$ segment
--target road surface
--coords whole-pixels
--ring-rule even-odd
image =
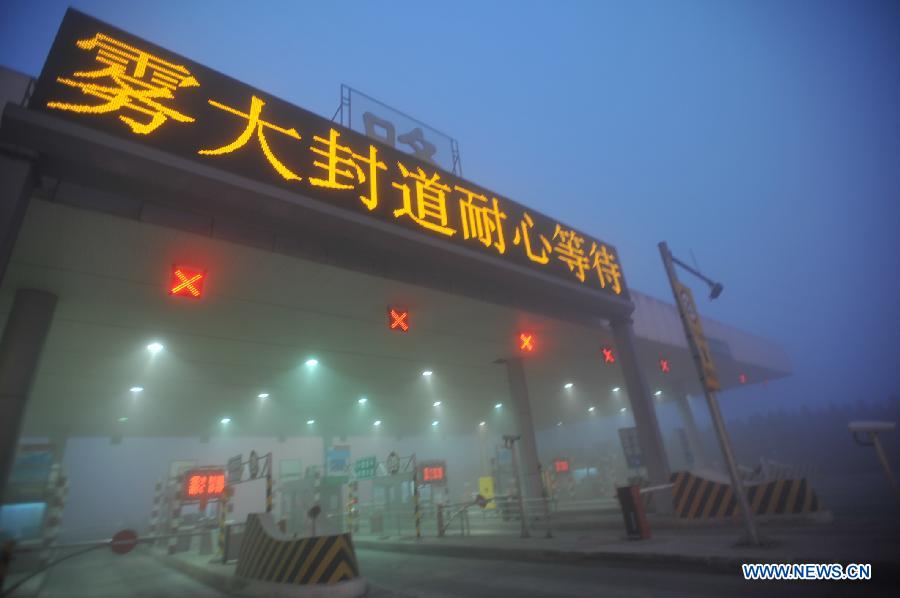
[[[130,596],[152,598],[219,598],[222,593],[173,569],[165,566],[144,551],[138,549],[126,555],[115,555],[105,548],[66,560],[49,570],[39,598],[117,598]],[[15,598],[18,593],[13,593],[9,598]]]
[[[682,572],[668,568],[615,565],[538,563],[428,556],[370,550],[357,550],[362,572],[370,584],[369,596],[374,598],[405,597],[434,598],[438,597],[495,598],[501,597],[532,598],[557,598],[562,596],[618,598],[665,597],[779,596],[882,595],[895,596],[896,588],[875,585],[870,582],[841,583],[837,582],[745,582],[738,571],[733,575],[717,573]]]
[[[682,597],[759,596],[892,595],[891,588],[867,582],[840,583],[836,582],[746,582],[736,571],[734,575],[687,572],[651,566],[537,563],[430,556],[371,550],[357,550],[361,568],[370,585],[368,596],[375,598],[426,598],[460,596],[468,598],[514,596],[518,598],[557,598],[562,596],[618,598],[633,598],[663,596]],[[120,557],[102,549],[64,562],[51,570],[40,596],[44,598],[98,598],[132,596],[151,598],[205,598],[225,595],[188,576],[168,567],[140,550]]]

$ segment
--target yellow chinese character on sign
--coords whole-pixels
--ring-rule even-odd
[[[616,256],[610,253],[605,245],[593,242],[590,253],[590,257],[592,257],[592,267],[597,273],[601,287],[605,289],[608,283],[616,294],[621,294],[621,272],[619,266],[616,262]]]
[[[552,239],[556,241],[554,249],[558,255],[557,257],[567,265],[570,271],[575,273],[575,275],[581,282],[585,282],[585,270],[588,266],[588,258],[585,256],[583,247],[584,239],[576,234],[575,231],[564,229],[557,223]]]
[[[329,138],[325,139],[314,135],[314,141],[323,145],[328,149],[323,149],[314,145],[309,147],[312,151],[326,158],[328,162],[314,161],[314,166],[327,171],[327,178],[310,178],[309,182],[315,186],[337,189],[352,189],[356,183],[362,184],[367,181],[366,174],[357,162],[361,162],[368,165],[369,196],[359,195],[360,199],[370,211],[376,209],[378,202],[377,177],[377,169],[387,170],[386,164],[377,160],[377,149],[373,146],[369,145],[369,156],[365,157],[354,153],[348,146],[341,146],[338,142],[339,133],[334,129],[330,129]]]
[[[532,246],[530,231],[534,226],[534,222],[529,213],[525,212],[522,220],[516,229],[513,241],[515,245],[523,244],[528,258],[532,261],[542,265],[548,264],[552,247],[550,243],[544,235],[538,233],[538,238],[542,246],[540,254],[535,253]]]
[[[463,235],[465,239],[476,238],[487,247],[494,246],[500,254],[504,254],[506,250],[505,240],[502,227],[502,221],[507,218],[506,214],[499,209],[498,198],[492,198],[492,205],[488,205],[487,197],[462,187],[455,186],[456,190],[464,194],[466,199],[459,199],[460,215],[462,221]]]
[[[208,100],[210,105],[240,117],[247,120],[247,125],[243,132],[232,142],[224,146],[214,149],[197,151],[202,155],[221,155],[230,153],[246,145],[255,132],[265,157],[275,170],[286,180],[301,180],[301,177],[286,167],[274,154],[270,148],[264,133],[266,127],[270,129],[298,140],[302,138],[294,128],[283,128],[261,119],[260,115],[265,102],[256,96],[252,96],[250,111],[247,114],[213,100]]]
[[[184,123],[192,123],[195,119],[165,105],[161,101],[174,99],[174,91],[180,88],[200,86],[185,66],[174,64],[98,32],[93,38],[77,41],[76,46],[83,50],[97,50],[96,61],[107,66],[91,71],[76,71],[71,78],[58,77],[57,81],[67,86],[78,89],[84,94],[102,99],[104,103],[87,105],[56,101],[47,102],[48,108],[79,113],[100,114],[129,111],[141,120],[124,114],[119,114],[119,119],[128,125],[134,133],[143,135],[152,132],[169,119]]]
[[[421,226],[447,236],[452,236],[457,231],[447,226],[448,218],[446,206],[446,193],[450,192],[450,187],[443,183],[439,182],[439,174],[435,172],[432,177],[428,178],[421,167],[417,167],[417,172],[411,172],[403,164],[398,162],[399,169],[405,178],[412,178],[415,182],[415,206],[412,197],[413,192],[408,184],[392,183],[394,187],[400,189],[403,193],[403,207],[393,211],[395,219],[406,214],[415,222]]]

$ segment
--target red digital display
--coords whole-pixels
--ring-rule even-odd
[[[603,348],[602,350],[604,361],[604,363],[611,364],[615,363],[616,361],[613,350],[610,348]]]
[[[661,372],[665,373],[669,373],[670,371],[670,367],[669,360],[662,358],[659,360],[659,364]]]
[[[440,481],[444,480],[444,466],[427,466],[423,468],[423,481],[427,482],[431,482]]]
[[[536,347],[536,336],[532,333],[524,332],[519,334],[519,347],[521,351],[528,353],[533,352]]]
[[[554,462],[554,468],[557,473],[569,472],[569,461],[560,459]]]
[[[389,324],[389,328],[392,330],[397,330],[402,332],[406,332],[410,329],[409,318],[409,314],[408,310],[404,310],[392,308],[388,308]]]
[[[219,497],[224,493],[225,487],[225,472],[222,470],[195,470],[188,473],[185,478],[184,495],[187,500],[205,500]]]
[[[185,297],[197,299],[201,298],[203,293],[203,285],[205,278],[205,272],[199,269],[183,266],[173,265],[170,279],[169,290],[169,294],[173,296]]]

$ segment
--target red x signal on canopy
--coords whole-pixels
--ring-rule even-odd
[[[202,294],[203,281],[205,277],[204,271],[181,266],[173,266],[169,294],[175,296],[181,296],[195,298],[200,298]]]
[[[664,373],[668,373],[670,372],[670,368],[669,361],[666,359],[660,359],[659,362],[661,371]]]
[[[615,358],[612,348],[603,348],[602,351],[604,359],[604,363],[607,363],[611,364],[616,362]]]
[[[409,312],[406,310],[398,310],[390,308],[389,311],[389,317],[390,319],[389,328],[393,330],[399,330],[406,333],[410,327],[408,320]]]
[[[534,334],[530,333],[520,333],[519,337],[520,341],[520,350],[527,352],[532,352],[535,348],[535,341]]]

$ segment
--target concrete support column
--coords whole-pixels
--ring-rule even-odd
[[[517,431],[520,436],[518,444],[520,473],[522,480],[523,495],[527,498],[537,499],[542,497],[542,490],[540,476],[540,467],[536,444],[536,440],[523,364],[521,358],[506,358],[505,363],[508,377],[509,391],[516,418]]]
[[[614,338],[619,355],[632,412],[636,425],[638,438],[649,479],[651,485],[669,484],[670,472],[659,426],[650,392],[639,365],[639,358],[637,353],[631,318],[610,320]],[[657,492],[653,502],[659,512],[672,512],[671,492]]]
[[[676,403],[683,423],[689,446],[694,457],[694,466],[698,468],[707,467],[708,465],[700,433],[691,409],[687,392],[684,383],[679,383],[675,385]]]
[[[35,176],[32,161],[26,158],[0,154],[0,281],[4,274],[26,211],[30,195],[34,187]]]
[[[44,291],[23,289],[16,292],[13,304],[0,341],[0,497],[4,493],[9,473],[13,463],[26,404],[41,354],[51,323],[57,300],[55,295]]]

